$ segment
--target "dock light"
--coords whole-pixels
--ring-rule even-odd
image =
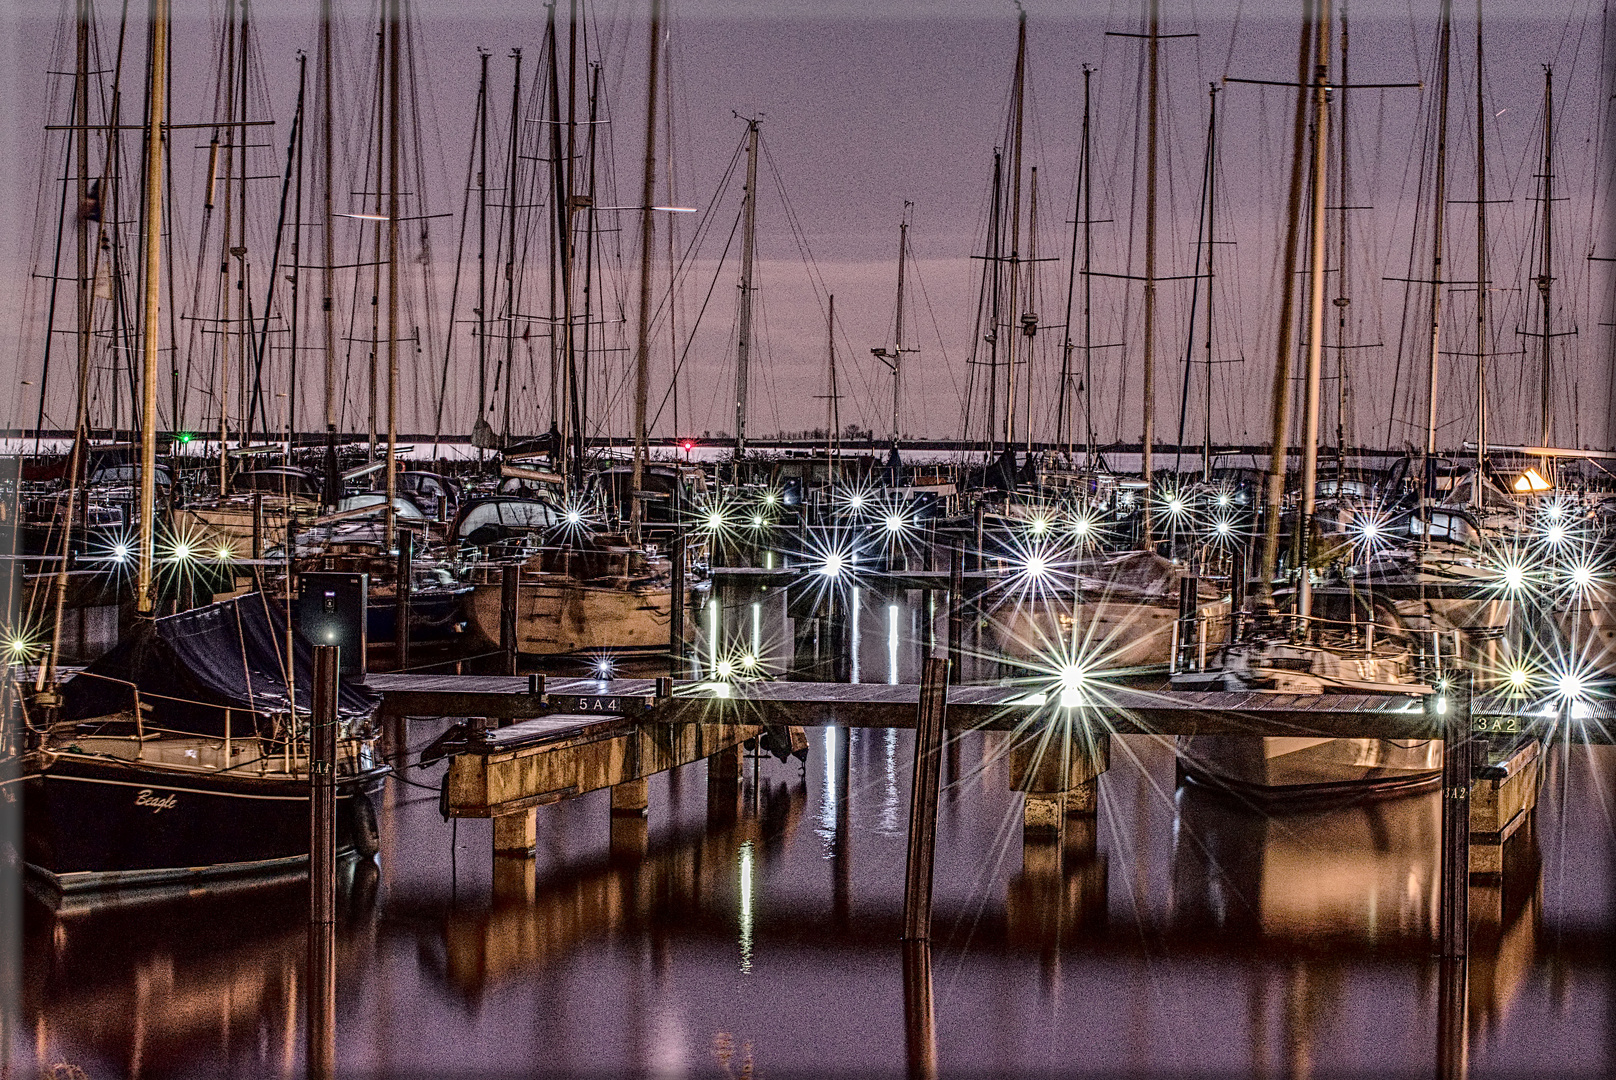
[[[1217,507],[1224,508],[1231,506],[1231,497],[1227,491],[1218,493],[1216,500]]]
[[[1221,539],[1226,539],[1234,533],[1233,524],[1226,517],[1219,517],[1213,521],[1213,531],[1216,536]]]
[[[566,524],[570,526],[578,526],[582,524],[583,520],[583,516],[580,511],[574,508],[566,511],[564,518]]]
[[[751,518],[751,524],[753,528],[761,528],[764,524],[764,520],[761,514],[754,514]]]
[[[715,509],[708,512],[704,519],[704,527],[711,531],[721,531],[725,526],[726,522],[723,513],[719,510]]]
[[[1048,561],[1041,554],[1030,554],[1025,561],[1025,571],[1028,576],[1035,579],[1041,579],[1049,572]]]
[[[1094,525],[1092,520],[1086,513],[1077,515],[1073,520],[1071,526],[1072,531],[1078,538],[1086,538],[1092,533]]]
[[[1049,531],[1050,523],[1046,517],[1041,516],[1037,516],[1031,519],[1030,526],[1030,530],[1034,536],[1041,537],[1045,535]]]
[[[906,527],[906,523],[901,514],[894,513],[888,515],[885,520],[885,527],[888,532],[895,534],[902,531]]]
[[[8,652],[8,658],[10,662],[20,662],[28,658],[32,650],[30,642],[26,638],[14,637],[7,642]]]
[[[714,673],[721,680],[728,680],[734,677],[735,671],[735,665],[730,659],[720,659],[714,666]]]
[[[1170,514],[1174,516],[1179,516],[1183,514],[1186,508],[1184,501],[1176,495],[1169,498],[1167,502],[1167,508]]]
[[[603,657],[596,660],[594,667],[594,672],[597,678],[601,680],[609,680],[613,674],[613,665],[610,658]]]
[[[1511,562],[1506,564],[1502,567],[1501,578],[1503,583],[1510,592],[1520,592],[1526,585],[1526,571],[1524,566],[1518,563]]]
[[[1569,701],[1578,701],[1584,697],[1586,690],[1586,681],[1582,673],[1574,670],[1566,670],[1556,676],[1554,684],[1556,694]]]
[[[865,495],[861,492],[855,492],[849,498],[849,507],[856,512],[864,510],[866,500]]]
[[[129,546],[124,543],[116,543],[112,549],[112,558],[118,562],[124,562],[128,560],[131,554]]]
[[[189,542],[183,541],[178,541],[173,548],[173,558],[183,561],[191,559],[194,553],[192,547]]]
[[[1545,529],[1544,540],[1550,547],[1558,547],[1564,544],[1567,538],[1567,533],[1564,525],[1556,522]]]
[[[1545,513],[1550,520],[1554,521],[1558,521],[1566,514],[1566,508],[1560,499],[1553,499],[1545,506]]]
[[[1569,575],[1572,585],[1579,590],[1586,590],[1593,584],[1595,575],[1593,567],[1585,562],[1580,562],[1571,567]]]
[[[214,555],[217,561],[226,562],[233,560],[235,556],[234,550],[230,544],[222,541],[215,550]]]
[[[1530,674],[1526,668],[1521,666],[1516,666],[1509,669],[1507,676],[1510,686],[1517,691],[1525,690],[1530,681]]]
[[[743,654],[740,660],[740,667],[744,670],[751,670],[756,668],[758,664],[757,658],[751,654]]]
[[[776,504],[779,497],[777,492],[770,490],[764,494],[764,501],[766,505],[772,506]]]
[[[839,576],[846,567],[846,558],[839,553],[834,552],[827,554],[819,572],[825,576],[833,578]]]

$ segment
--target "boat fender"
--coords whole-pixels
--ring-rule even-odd
[[[363,858],[370,858],[379,851],[379,831],[375,809],[368,795],[356,792],[348,799],[347,810],[349,831],[354,851]]]

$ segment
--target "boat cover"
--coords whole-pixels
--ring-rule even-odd
[[[233,734],[270,733],[269,713],[286,713],[289,697],[285,660],[287,623],[283,610],[260,593],[250,594],[140,624],[130,636],[63,686],[64,719],[84,720],[129,710],[134,702],[131,684],[139,689],[142,702],[150,706],[145,723],[162,729],[216,736],[224,735],[226,707],[235,711],[230,726]],[[360,683],[344,679],[339,686],[338,711],[341,719],[354,722],[372,715],[380,701],[379,694]],[[310,711],[313,682],[312,646],[294,631],[292,653],[297,708],[301,714]]]

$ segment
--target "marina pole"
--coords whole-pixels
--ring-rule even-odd
[[[150,77],[143,217],[147,225],[144,241],[145,269],[143,290],[142,393],[140,462],[140,508],[137,595],[137,613],[144,617],[155,616],[154,561],[154,517],[157,509],[155,492],[159,311],[161,268],[163,149],[166,107],[169,13],[168,0],[152,0]]]
[[[412,603],[412,590],[414,534],[406,529],[398,533],[395,596],[395,671],[406,671],[410,662],[410,641],[409,626]]]
[[[520,567],[514,563],[501,567],[500,646],[503,657],[503,674],[516,676],[519,649],[517,629],[517,614]]]
[[[947,653],[949,661],[949,683],[958,683],[960,679],[961,659],[963,644],[963,623],[964,555],[961,542],[956,538],[950,547],[947,637]]]
[[[929,941],[936,823],[949,663],[946,658],[931,656],[924,659],[917,717],[914,768],[911,798],[904,904],[904,941],[909,942]]]
[[[339,647],[317,645],[314,649],[313,706],[309,731],[310,825],[310,895],[308,939],[307,1072],[311,1080],[320,1080],[334,1075],[335,1053],[335,917],[336,799],[335,776]]]
[[[1468,903],[1470,797],[1472,780],[1471,725],[1472,672],[1450,669],[1441,682],[1446,687],[1426,697],[1427,718],[1443,740],[1441,863],[1439,922],[1441,953],[1444,959],[1468,955]]]
[[[675,532],[670,544],[669,553],[671,566],[670,581],[669,673],[674,677],[680,677],[683,673],[685,654],[685,621],[687,602],[686,577],[686,537],[683,531]]]
[[[903,942],[903,967],[906,1055],[909,1077],[913,1080],[929,1080],[937,1075],[937,1055],[932,973],[929,941],[921,940]]]

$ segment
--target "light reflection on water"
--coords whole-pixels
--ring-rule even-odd
[[[899,944],[912,733],[816,729],[809,740],[824,764],[748,760],[742,796],[727,811],[709,806],[700,764],[652,779],[650,828],[641,846],[608,844],[609,809],[603,792],[541,809],[531,892],[496,892],[487,822],[442,823],[433,792],[393,783],[380,808],[385,840],[380,865],[348,865],[339,935],[339,1059],[345,1070],[503,1074],[535,1064],[573,1072],[773,1073],[901,1073],[905,1067],[905,996]],[[1096,818],[1069,820],[1063,854],[1020,846],[1020,798],[1008,790],[1006,733],[965,733],[946,749],[938,840],[932,963],[938,1060],[943,1074],[1009,1070],[1266,1073],[1430,1072],[1435,1040],[1436,963],[1432,956],[1439,798],[1433,793],[1317,813],[1271,816],[1176,783],[1170,747],[1144,736],[1117,739]],[[75,1064],[92,1076],[302,1073],[303,891],[299,884],[122,909],[57,914],[29,906],[19,1022],[9,1025],[12,1060]],[[1472,1072],[1616,1070],[1611,959],[1616,892],[1612,747],[1552,751],[1536,828],[1520,834],[1503,881],[1473,885]],[[850,660],[788,618],[782,590],[726,604],[720,621],[813,672]],[[864,627],[898,628],[900,682],[915,678],[930,599],[871,597],[859,606]],[[869,669],[890,677],[891,637],[860,630]],[[410,770],[409,779],[433,785],[438,772]],[[437,731],[418,724],[413,743]]]

